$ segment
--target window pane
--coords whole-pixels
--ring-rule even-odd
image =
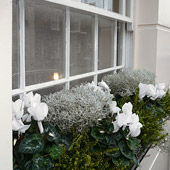
[[[101,82],[104,76],[108,75],[113,73],[115,71],[111,71],[109,72],[103,73],[98,75],[98,82]]]
[[[75,80],[70,83],[70,88],[75,87],[73,86],[80,85],[82,83],[86,83],[90,82],[91,83],[92,82],[94,78],[92,77],[86,77],[88,78],[84,78],[77,80]]]
[[[64,77],[64,73],[65,43],[65,14],[64,10],[55,8],[55,7],[45,5],[36,3],[30,1],[26,1],[26,19],[25,23],[26,27],[26,79],[26,86],[45,82],[50,81],[54,79],[54,73],[58,73],[60,78]]]
[[[118,13],[121,13],[120,10],[121,12],[120,7],[120,0],[108,0],[108,10],[111,11]]]
[[[15,0],[12,2],[13,6],[13,10],[12,8],[13,13],[12,22],[12,89],[18,89],[19,87],[20,68],[19,61],[20,52],[19,51],[19,7],[18,2],[19,1]]]
[[[94,26],[93,17],[88,15],[71,12],[71,18],[70,33],[71,31],[70,40],[70,74],[71,76],[75,75],[89,72],[93,71],[94,53],[94,45],[93,47],[94,41]]]
[[[35,93],[33,94],[38,93],[43,96],[46,95],[51,94],[49,93],[54,93],[62,90],[63,88],[64,90],[65,85],[63,84],[59,85],[53,86],[47,88],[39,89],[41,90],[36,90],[32,93]]]
[[[103,8],[104,6],[104,0],[81,0],[81,2],[85,3],[98,7]]]
[[[117,29],[117,42],[118,40],[117,45],[117,66],[118,66],[122,65],[122,61],[123,47],[123,23],[122,22],[118,22]]]
[[[108,68],[113,66],[113,62],[114,48],[114,23],[113,21],[100,18],[99,21],[98,39],[99,53],[98,55],[99,67],[97,68],[102,69]]]

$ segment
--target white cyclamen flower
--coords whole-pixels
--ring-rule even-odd
[[[158,98],[162,98],[166,93],[165,89],[165,85],[164,83],[156,84],[155,86],[151,84],[148,84],[150,85],[140,83],[139,86],[139,98],[141,99],[146,96],[151,98],[152,100],[156,100]]]
[[[24,102],[20,99],[18,99],[18,100],[12,103],[12,116],[13,114],[12,119],[12,128],[14,131],[18,131],[20,133],[25,133],[25,131],[31,126],[29,125],[24,125],[21,119],[23,115],[24,111]]]
[[[114,128],[114,129],[113,133],[117,132],[122,126],[123,130],[127,127],[129,127],[130,132],[129,132],[128,136],[136,137],[140,134],[141,130],[139,129],[143,126],[142,125],[139,121],[139,116],[134,113],[132,113],[133,105],[129,102],[130,103],[125,103],[122,108],[123,113],[117,114],[116,121],[113,122]]]
[[[121,109],[118,107],[117,106],[117,102],[116,101],[112,101],[109,105],[110,109],[110,111],[112,114],[117,113],[119,113]]]
[[[43,133],[43,129],[42,122],[47,115],[48,113],[48,107],[46,103],[39,103],[35,104],[29,108],[28,107],[28,111],[33,118],[34,120],[38,121],[38,125],[40,130],[40,133]]]
[[[129,131],[130,129],[129,135],[133,137],[136,137],[140,135],[141,131],[142,124],[139,122],[138,123],[130,124],[129,127]]]
[[[93,88],[94,92],[98,90],[101,91],[102,91],[101,88],[102,87],[97,86],[93,80],[92,82],[87,84],[89,87]]]
[[[98,86],[102,87],[104,89],[110,91],[110,89],[108,85],[102,80],[102,81],[98,83]]]
[[[25,105],[26,107],[30,107],[35,103],[40,103],[41,101],[41,97],[37,92],[34,96],[33,93],[34,92],[29,92],[29,93],[24,95],[24,99]]]
[[[19,99],[14,102],[12,102],[12,109],[13,117],[16,117],[17,119],[21,119],[23,115],[24,111],[24,102],[20,99]]]

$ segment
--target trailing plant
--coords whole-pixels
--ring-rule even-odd
[[[138,87],[139,83],[150,84],[155,84],[155,75],[152,73],[145,70],[134,70],[127,69],[123,70],[118,72],[119,73],[107,75],[102,78],[108,85],[110,87],[111,91],[112,94],[122,96],[122,97],[127,96],[133,95]]]
[[[55,125],[57,124],[60,128],[62,132],[66,133],[71,132],[71,131],[73,124],[76,128],[77,132],[81,132],[97,123],[99,118],[105,118],[109,113],[109,103],[111,103],[113,96],[107,90],[105,91],[101,88],[97,86],[93,83],[88,83],[90,84],[83,84],[79,86],[75,87],[74,87],[69,91],[65,91],[65,90],[48,95],[43,99],[48,105],[49,109],[49,113],[46,119],[48,121]]]

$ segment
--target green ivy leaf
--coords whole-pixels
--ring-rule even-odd
[[[57,160],[61,154],[62,152],[62,146],[61,145],[57,146],[55,145],[51,145],[53,146],[49,148],[49,154],[52,160]]]
[[[47,139],[49,142],[56,141],[54,142],[58,145],[61,139],[61,135],[58,133],[59,129],[59,128],[54,127],[53,125],[47,122],[48,123],[44,123],[44,133],[47,138]]]
[[[139,140],[135,138],[128,138],[130,139],[126,140],[126,142],[130,150],[135,151],[140,147],[140,140]]]
[[[44,147],[44,142],[42,136],[39,134],[31,134],[33,135],[26,136],[21,142],[19,146],[18,152],[19,151],[20,153],[29,154],[33,154],[38,153],[42,151]]]

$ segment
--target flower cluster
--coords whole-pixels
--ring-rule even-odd
[[[123,130],[127,127],[129,127],[129,132],[128,136],[136,137],[140,135],[142,124],[139,121],[139,116],[137,114],[133,113],[132,112],[133,105],[129,102],[124,104],[122,108],[122,113],[120,113],[121,109],[120,108],[115,105],[117,105],[115,101],[110,105],[111,110],[112,114],[117,113],[116,119],[113,123],[114,127],[114,133],[118,131],[121,128],[123,128]]]
[[[31,122],[32,118],[37,121],[39,129],[40,129],[40,133],[43,133],[43,129],[42,122],[47,115],[48,113],[48,107],[46,103],[41,102],[41,97],[40,95],[36,93],[34,96],[32,92],[31,92],[25,95],[24,96],[23,100],[19,99],[14,102],[13,101],[13,105],[12,114],[13,112],[12,121],[12,128],[14,131],[18,131],[20,135],[20,133],[25,133],[25,132],[30,126],[30,124],[25,126],[23,122]],[[28,113],[24,114],[24,107],[27,108]]]
[[[149,98],[151,98],[151,100],[156,100],[157,98],[161,98],[160,99],[166,94],[165,85],[164,83],[156,84],[155,86],[151,84],[144,84],[140,83],[139,86],[139,98],[142,99],[146,96]]]

